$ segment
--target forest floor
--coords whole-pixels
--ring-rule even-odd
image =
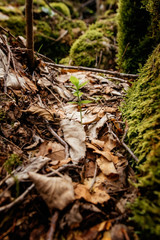
[[[60,68],[44,57],[36,55],[36,68],[31,76],[27,67],[26,50],[21,48],[18,42],[13,39],[8,39],[1,35],[0,43],[1,47],[0,54],[1,58],[0,65],[0,185],[0,239],[10,240],[33,239],[91,240],[98,239],[109,240],[136,239],[132,222],[129,219],[131,214],[127,204],[132,202],[138,194],[130,182],[135,181],[134,172],[127,161],[131,157],[136,158],[124,142],[127,132],[127,123],[123,122],[119,107],[132,78],[113,71],[108,74],[89,71],[74,69]],[[73,83],[81,85],[80,99],[78,104]]]

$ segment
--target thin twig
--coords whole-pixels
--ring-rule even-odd
[[[57,172],[59,172],[63,171],[68,168],[70,168],[77,169],[77,168],[81,170],[82,168],[82,167],[75,164],[64,164],[64,165],[60,167],[53,172],[48,173],[46,176],[53,176],[57,174]]]
[[[59,212],[57,211],[56,210],[51,219],[51,223],[50,228],[47,234],[46,240],[53,240],[54,235],[56,228],[56,224],[59,216]]]
[[[44,120],[46,124],[48,129],[53,136],[65,147],[66,160],[69,156],[68,144],[54,131],[50,125],[48,120],[46,119],[44,119]],[[41,99],[39,93],[38,96],[40,104],[41,107],[45,108],[45,107]]]
[[[31,186],[27,188],[25,192],[23,193],[16,199],[12,202],[4,206],[0,207],[0,212],[6,211],[10,209],[16,205],[17,204],[21,202],[30,191],[34,188],[35,184],[32,184]],[[67,168],[77,168],[81,169],[82,167],[72,164],[68,164],[64,165],[53,172],[50,173],[45,176],[49,176],[47,177],[52,176],[57,174],[56,172],[62,171],[66,169]]]
[[[10,64],[11,58],[11,52],[6,38],[3,37],[2,41],[3,40],[4,41],[8,51],[8,55],[7,66],[5,70],[4,79],[4,92],[6,95],[7,91],[7,80],[9,73]]]
[[[45,121],[47,125],[47,127],[51,134],[65,147],[66,160],[69,156],[68,144],[54,131],[51,127],[48,121],[46,119]]]
[[[29,192],[33,189],[35,185],[33,183],[31,186],[27,188],[27,190],[12,202],[2,207],[0,207],[0,212],[6,211],[10,209],[16,205],[16,204],[20,203]]]
[[[0,136],[0,137],[11,144],[15,147],[22,152],[23,152],[22,149],[11,141],[1,135]]]
[[[97,171],[97,161],[95,164],[95,168],[94,175],[90,188],[90,192],[91,192],[94,185],[96,181]]]
[[[48,1],[49,0],[45,0],[46,4],[50,7],[48,8],[51,8],[52,11],[57,13],[57,14],[61,16],[65,19],[69,21],[72,21],[70,18],[66,17],[63,13],[52,7]]]
[[[126,77],[132,78],[136,78],[139,76],[136,74],[132,74],[120,73],[115,71],[105,70],[101,69],[91,68],[80,66],[68,66],[60,64],[56,64],[48,62],[44,62],[47,64],[55,67],[70,69],[74,69],[88,71],[97,72],[102,73],[109,74],[117,76]]]

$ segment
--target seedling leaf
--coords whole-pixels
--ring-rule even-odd
[[[82,100],[81,103],[83,104],[87,104],[92,102],[94,101],[88,100]]]
[[[70,78],[71,83],[76,86],[77,89],[79,89],[79,81],[76,77],[72,76]]]
[[[86,85],[88,82],[87,80],[86,82],[85,82],[81,84],[79,84],[79,89]]]

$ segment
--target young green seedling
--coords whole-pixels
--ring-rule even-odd
[[[77,104],[79,108],[80,114],[81,124],[82,122],[82,106],[81,108],[82,104],[92,103],[91,102],[93,101],[87,100],[81,100],[81,98],[83,94],[83,92],[79,90],[89,82],[87,81],[81,84],[80,83],[79,78],[78,80],[75,76],[71,76],[70,79],[71,83],[75,86],[71,87],[74,89],[73,95],[77,97],[77,102],[69,102],[72,103]]]

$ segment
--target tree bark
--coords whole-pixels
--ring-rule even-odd
[[[33,71],[34,67],[34,42],[33,25],[33,0],[26,0],[26,6],[25,10],[26,16],[26,32],[27,48],[28,62],[28,66],[31,71]]]

